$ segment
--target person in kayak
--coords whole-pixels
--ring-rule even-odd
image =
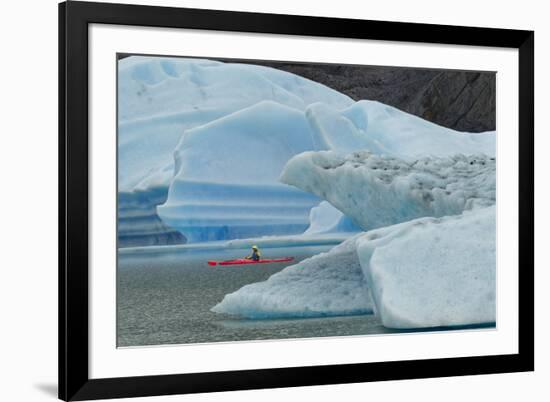
[[[245,257],[245,259],[247,259],[255,261],[259,261],[261,257],[261,254],[257,246],[255,245],[252,246],[252,251],[251,255]]]

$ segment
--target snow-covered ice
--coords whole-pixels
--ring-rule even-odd
[[[212,308],[214,312],[230,314],[253,319],[291,317],[314,317],[372,313],[372,302],[355,249],[355,237],[325,253],[319,254],[287,268],[278,273],[273,275],[266,281],[247,285],[233,293],[226,295],[220,303]]]
[[[376,312],[386,327],[395,328],[417,328],[466,325],[492,323],[496,322],[496,233],[495,206],[465,212],[461,216],[438,218],[424,218],[368,232],[357,240],[357,252],[376,307]]]
[[[365,230],[386,226],[425,216],[440,216],[460,214],[464,210],[495,204],[495,159],[484,155],[469,156],[459,155],[448,157],[424,157],[408,162],[393,157],[376,155],[366,151],[360,151],[345,155],[333,151],[304,152],[289,161],[281,176],[281,181],[317,195],[326,200],[353,220]]]

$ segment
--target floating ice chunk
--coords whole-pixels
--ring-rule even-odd
[[[220,303],[212,308],[213,312],[230,314],[255,319],[289,317],[314,317],[372,313],[372,303],[355,249],[355,239],[352,238],[326,253],[319,254],[287,268],[280,272],[271,276],[267,281],[247,285],[233,293],[226,295]]]
[[[417,328],[485,324],[494,323],[496,319],[496,231],[495,206],[465,212],[461,216],[439,218],[424,218],[368,232],[357,240],[357,252],[376,307],[376,313],[387,328]]]
[[[470,156],[457,155],[443,158],[427,157],[408,162],[395,158],[376,155],[365,151],[344,155],[331,151],[301,153],[289,161],[281,176],[281,181],[317,195],[326,200],[366,230],[386,226],[424,216],[440,216],[460,214],[464,210],[495,204],[495,159],[484,155]]]

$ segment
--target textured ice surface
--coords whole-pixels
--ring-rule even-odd
[[[438,218],[424,218],[368,232],[357,240],[357,252],[374,300],[377,313],[386,327],[397,328],[416,328],[494,323],[496,319],[496,235],[495,206],[465,212],[461,216]]]
[[[214,312],[231,314],[249,318],[310,317],[361,314],[372,312],[372,303],[355,249],[355,241],[353,237],[326,253],[319,254],[287,268],[280,272],[271,276],[267,281],[247,285],[233,293],[226,295],[220,303],[212,308]]]
[[[460,214],[464,210],[495,204],[495,159],[484,155],[471,156],[455,155],[451,157],[424,157],[408,162],[392,157],[376,155],[365,151],[344,155],[331,151],[303,153],[290,160],[281,176],[282,181],[317,195],[324,199],[351,218],[365,230],[381,227],[425,216],[440,216]]]

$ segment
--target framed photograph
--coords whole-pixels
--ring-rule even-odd
[[[527,371],[534,370],[534,252],[533,247],[534,32],[527,31],[69,1],[59,5],[59,236],[59,397],[66,401]]]

